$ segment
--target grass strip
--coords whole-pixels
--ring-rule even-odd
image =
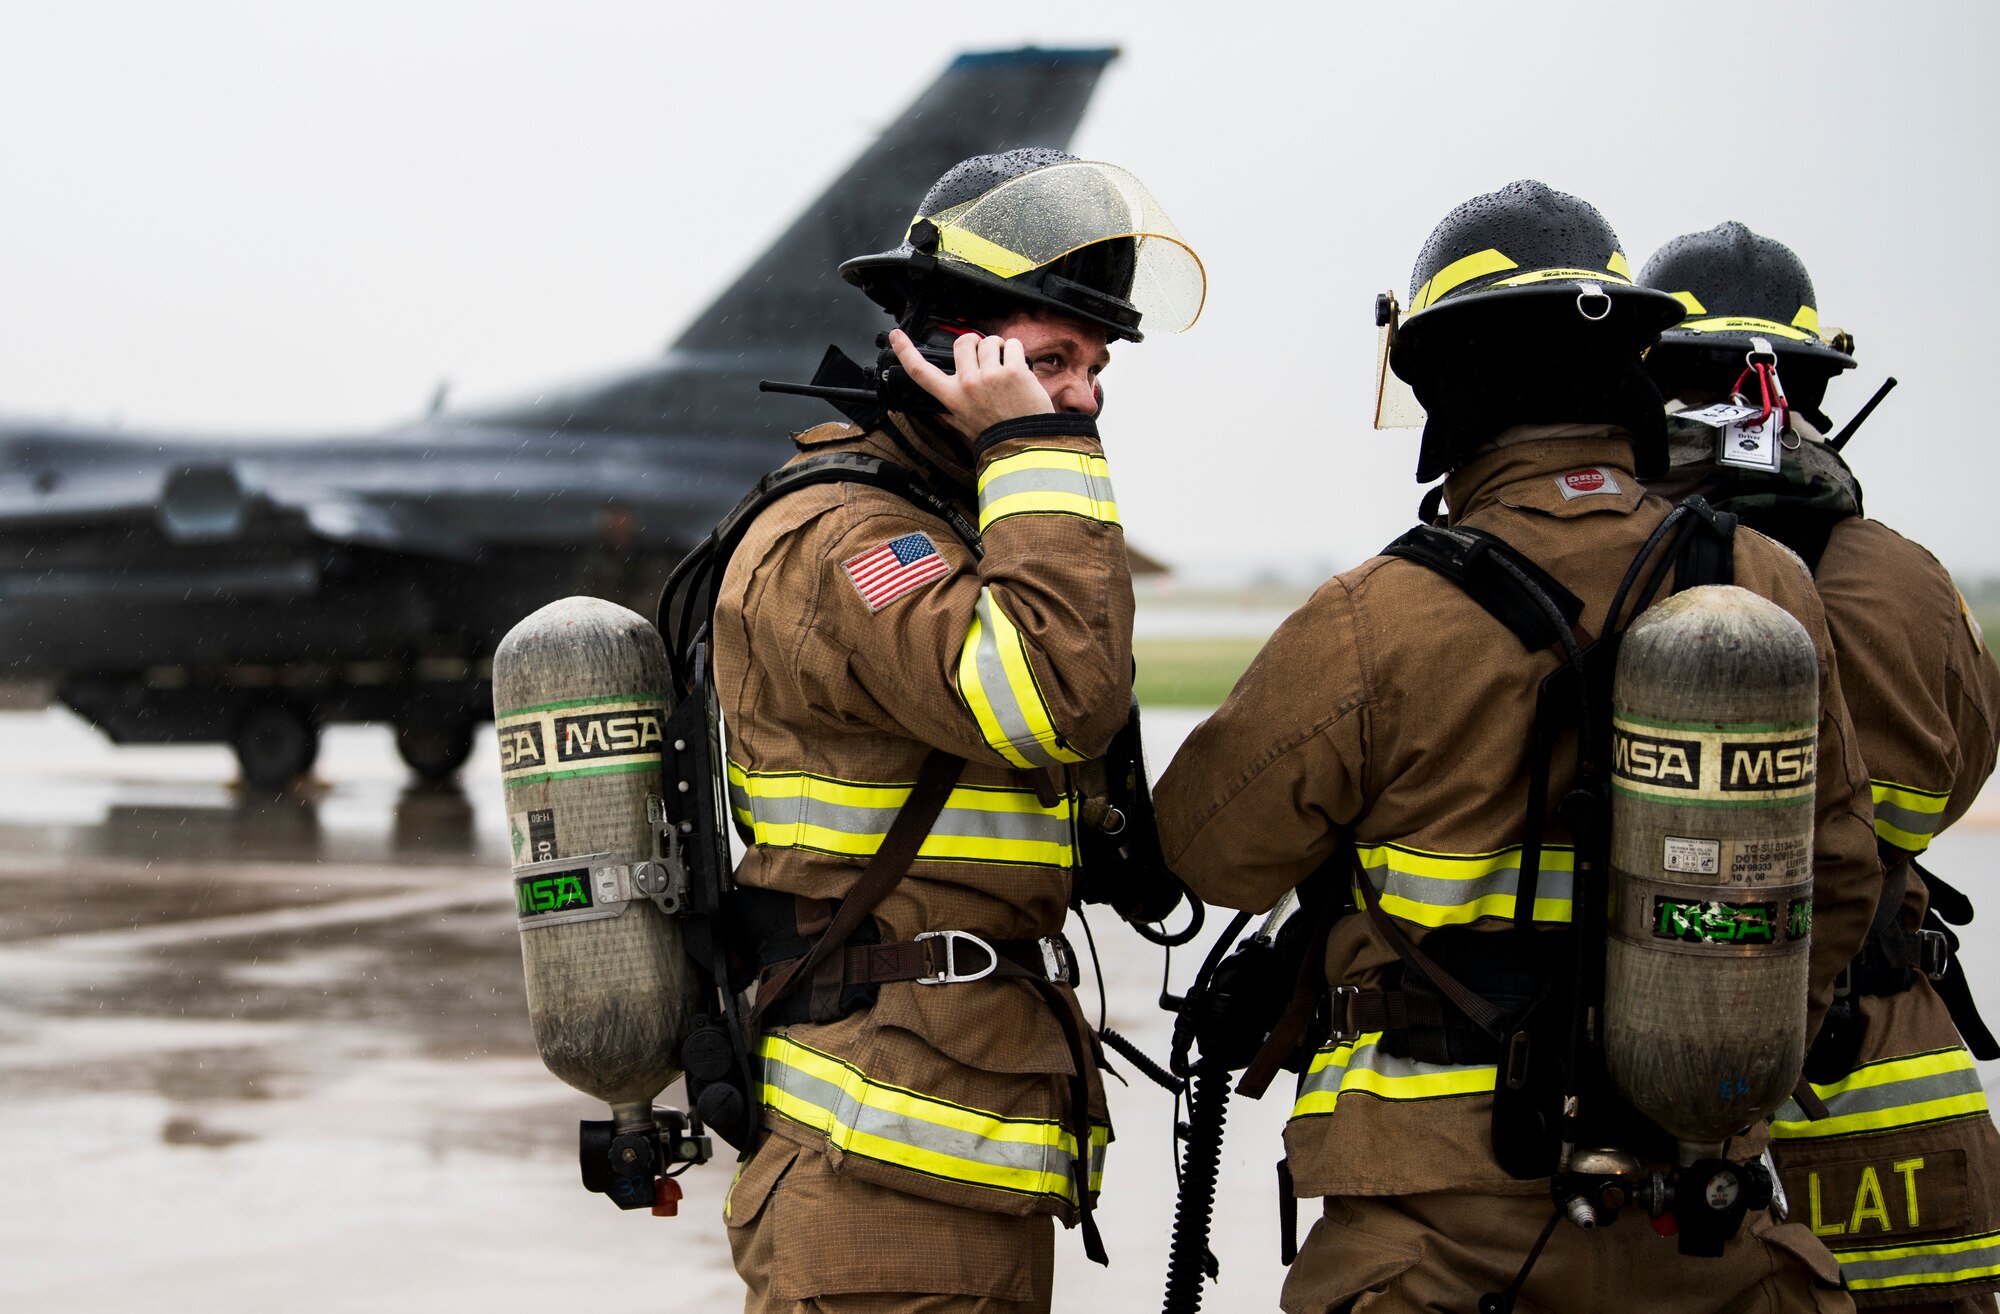
[[[1199,638],[1139,638],[1134,643],[1136,670],[1135,688],[1142,706],[1213,708],[1223,701],[1265,641],[1255,637],[1203,637]]]

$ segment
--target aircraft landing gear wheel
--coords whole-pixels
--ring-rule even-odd
[[[438,782],[451,778],[467,760],[472,748],[474,728],[470,722],[461,721],[444,724],[398,724],[396,732],[397,749],[404,762],[425,782]]]
[[[287,703],[264,703],[251,708],[239,721],[231,741],[246,785],[270,791],[280,789],[313,767],[319,748],[319,730],[301,708]]]

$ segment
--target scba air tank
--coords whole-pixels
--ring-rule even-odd
[[[1805,1046],[1818,710],[1817,662],[1805,628],[1776,604],[1735,586],[1690,588],[1652,607],[1629,628],[1619,654],[1613,695],[1612,844],[1605,996],[1605,1050],[1610,1076],[1627,1101],[1679,1139],[1682,1164],[1720,1155],[1726,1138],[1777,1108],[1798,1080]]]
[[[660,787],[666,659],[661,638],[644,617],[607,601],[580,595],[549,604],[523,620],[504,638],[494,658],[493,689],[529,1012],[544,1065],[569,1085],[609,1103],[619,1127],[652,1127],[652,1098],[681,1074],[678,1063],[696,987],[679,928],[646,894],[657,885],[647,801]]]

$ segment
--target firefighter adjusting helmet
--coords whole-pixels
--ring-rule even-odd
[[[1427,414],[1418,478],[1426,482],[1463,462],[1477,446],[1511,425],[1545,422],[1605,422],[1632,431],[1642,466],[1664,466],[1665,439],[1658,394],[1641,370],[1640,355],[1660,331],[1683,317],[1680,302],[1662,292],[1635,284],[1617,235],[1593,205],[1534,181],[1523,180],[1464,202],[1440,222],[1417,257],[1407,310],[1393,327],[1387,366],[1414,389]]]
[[[894,249],[845,261],[838,272],[907,326],[926,317],[964,315],[963,307],[1010,302],[1046,306],[1102,327],[1112,339],[1142,340],[1140,326],[1177,332],[1196,321],[1205,298],[1205,277],[1200,260],[1140,181],[1124,169],[1045,148],[1025,148],[967,159],[946,172],[926,193],[902,243]]]
[[[1824,430],[1828,422],[1818,409],[1828,380],[1855,365],[1851,339],[1843,333],[1823,339],[1812,280],[1802,260],[1784,244],[1731,220],[1706,231],[1679,236],[1666,243],[1646,262],[1639,279],[1642,285],[1670,294],[1682,303],[1682,320],[1663,333],[1648,362],[1663,390],[1673,391],[1693,377],[1723,391],[1741,371],[1754,337],[1767,341],[1777,355],[1780,373],[1793,406]]]

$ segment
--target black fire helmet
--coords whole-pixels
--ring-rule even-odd
[[[1200,261],[1137,178],[1122,169],[1046,148],[1024,148],[966,159],[946,172],[926,193],[901,245],[891,250],[849,259],[838,272],[906,326],[927,318],[976,316],[1011,302],[1046,306],[1102,327],[1112,339],[1142,340],[1141,320],[1173,333],[1194,323],[1206,294]]]
[[[1637,474],[1665,469],[1666,439],[1661,398],[1642,368],[1641,355],[1663,329],[1682,318],[1682,305],[1667,294],[1634,284],[1618,237],[1594,206],[1535,181],[1519,181],[1456,206],[1438,225],[1418,256],[1412,279],[1408,312],[1394,330],[1389,365],[1414,390],[1427,415],[1416,478],[1425,483],[1460,465],[1504,429],[1522,424],[1597,422],[1619,425],[1633,433]]]
[[[1851,339],[1842,333],[1830,343],[1822,338],[1813,282],[1803,262],[1788,246],[1732,220],[1708,230],[1676,237],[1665,244],[1645,263],[1638,282],[1679,299],[1685,319],[1663,332],[1647,363],[1662,391],[1671,391],[1691,379],[1708,391],[1726,391],[1741,372],[1753,338],[1765,338],[1777,355],[1780,375],[1792,405],[1823,431],[1830,424],[1819,408],[1830,378],[1855,366]]]

